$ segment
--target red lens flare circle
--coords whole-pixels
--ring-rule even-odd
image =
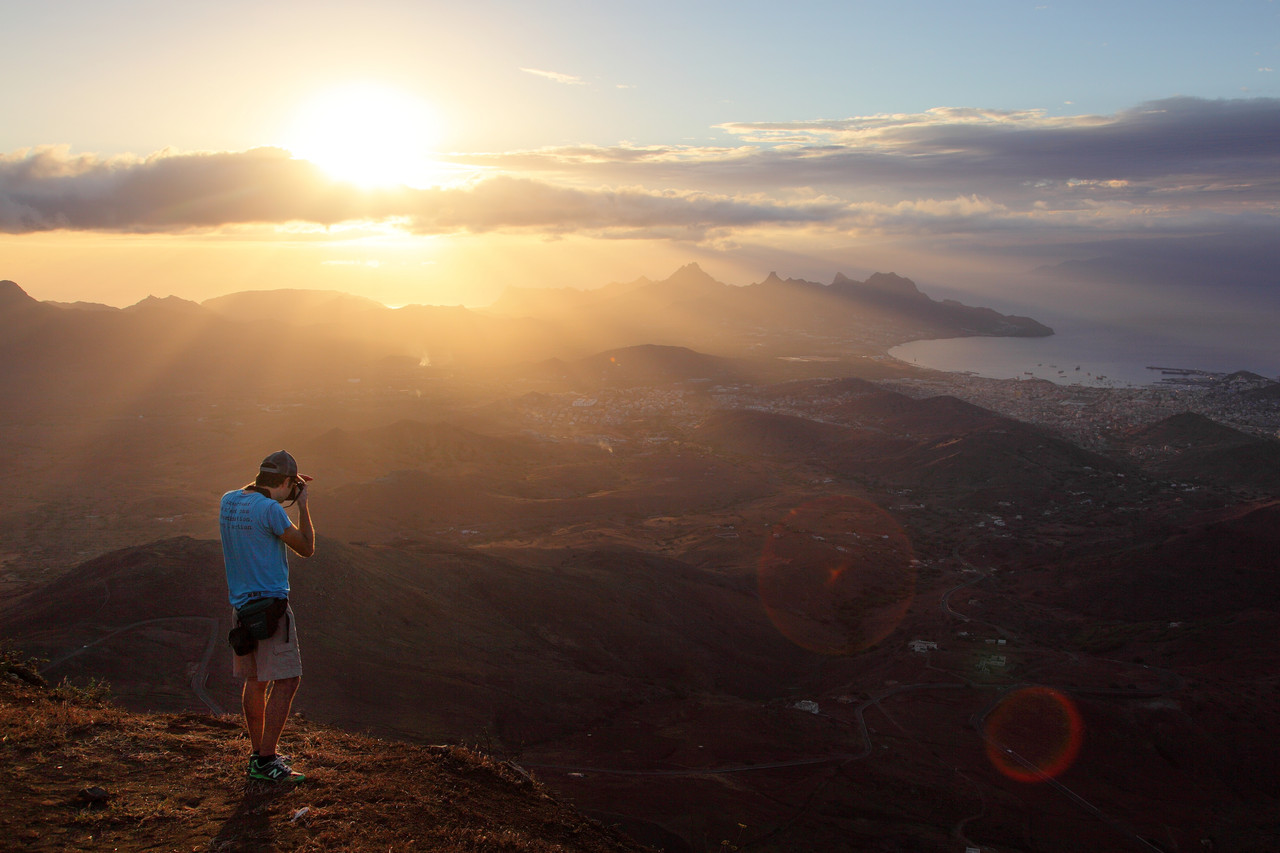
[[[1006,776],[1019,782],[1038,783],[1059,776],[1073,764],[1083,744],[1084,725],[1080,713],[1070,698],[1060,692],[1048,687],[1032,687],[1019,690],[1005,697],[987,716],[984,729],[987,755],[994,767]]]
[[[800,647],[823,654],[838,655],[857,653],[883,640],[898,626],[910,605],[915,593],[915,563],[909,539],[898,523],[884,509],[851,495],[817,499],[793,510],[772,529],[761,557],[758,574],[759,597],[769,618],[779,632]]]

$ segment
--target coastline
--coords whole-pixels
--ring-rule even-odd
[[[1045,380],[1059,385],[1101,388],[1137,388],[1183,386],[1219,379],[1243,370],[1273,380],[1280,371],[1280,354],[1272,357],[1238,346],[1193,344],[1163,336],[1105,327],[1055,324],[1055,335],[1035,338],[980,336],[914,340],[888,349],[888,356],[910,366],[991,379],[1010,380]]]

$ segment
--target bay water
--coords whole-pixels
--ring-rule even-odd
[[[1170,382],[1198,372],[1229,374],[1243,369],[1275,380],[1280,373],[1280,347],[1270,340],[1261,340],[1255,335],[1224,336],[1209,341],[1178,336],[1165,331],[1151,331],[1083,321],[1059,320],[1050,323],[1056,334],[1041,338],[971,337],[913,341],[890,349],[889,354],[902,361],[936,370],[968,373],[995,379],[1042,379],[1069,385],[1132,387]]]

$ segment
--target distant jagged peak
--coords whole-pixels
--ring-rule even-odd
[[[149,296],[122,310],[132,312],[169,311],[182,311],[186,313],[199,313],[202,309],[198,303],[175,296],[157,297],[153,295]]]
[[[660,284],[685,288],[707,288],[712,286],[720,288],[725,286],[705,272],[696,262],[691,262],[678,269]]]
[[[916,284],[911,279],[903,277],[891,272],[887,273],[875,272],[862,285],[892,295],[917,299],[928,298],[920,292]]]
[[[37,304],[38,300],[31,297],[15,282],[11,280],[2,280],[0,284],[0,306],[5,306]]]
[[[926,300],[930,298],[920,291],[914,281],[891,272],[875,272],[864,281],[857,281],[838,271],[832,282],[831,288],[837,291],[852,292],[864,292],[871,291],[880,294],[916,300]]]
[[[767,277],[758,284],[763,287],[785,287],[794,288],[798,287],[813,288],[819,288],[824,286],[819,283],[799,278],[783,278],[775,271],[771,271]]]

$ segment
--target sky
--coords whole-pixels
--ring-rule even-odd
[[[760,281],[770,273],[818,281],[890,270],[914,279],[929,293],[1031,314],[1037,310],[1236,323],[1280,316],[1280,86],[1280,5],[1275,2],[788,2],[621,0],[526,2],[192,2],[0,1],[0,273],[40,299],[128,305],[150,294],[200,300],[227,292],[284,287],[335,288],[393,304],[488,304],[507,286],[590,287],[645,276],[660,280],[690,261],[732,285]]]

